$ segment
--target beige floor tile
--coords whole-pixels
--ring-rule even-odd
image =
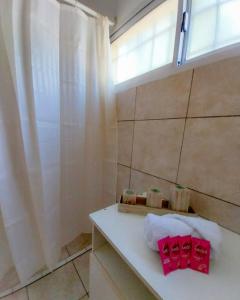
[[[89,290],[89,267],[90,251],[86,253],[74,260],[74,264],[82,280],[84,285],[88,292]]]
[[[91,233],[81,233],[76,239],[71,242],[66,246],[69,253],[71,255],[75,254],[77,252],[82,250],[88,246],[91,245],[92,236]]]
[[[15,268],[11,268],[6,274],[0,281],[0,293],[5,291],[11,288],[12,288],[18,284],[19,284],[19,279],[16,271]]]
[[[8,296],[3,298],[2,300],[28,300],[27,292],[26,289],[22,289],[22,290],[16,292]]]
[[[43,278],[32,284],[28,288],[29,300],[78,300],[85,295],[85,290],[74,267],[72,263],[69,263]]]

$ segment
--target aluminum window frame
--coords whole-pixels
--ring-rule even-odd
[[[178,0],[178,8],[175,37],[173,59],[172,63],[170,63],[145,73],[129,79],[123,82],[115,84],[115,91],[118,92],[155,80],[163,78],[186,70],[195,68],[199,66],[208,64],[219,60],[237,56],[240,56],[240,42],[224,46],[197,56],[190,59],[186,59],[189,32],[191,16],[191,12],[192,0]],[[150,5],[146,7],[146,9],[141,10],[140,14],[131,19],[130,24],[124,25],[119,32],[112,34],[111,43],[115,40],[137,22],[155,8],[168,0],[156,0],[150,2]],[[184,13],[188,14],[188,24],[184,23]],[[186,25],[186,30],[183,30],[184,25]]]

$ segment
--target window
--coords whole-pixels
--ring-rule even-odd
[[[233,44],[240,43],[240,0],[165,0],[163,3],[149,13],[116,40],[112,44],[112,51],[114,74],[114,82],[117,84],[165,65],[169,65],[179,66],[199,56],[210,52]],[[177,57],[175,62],[172,57]],[[174,44],[176,39],[177,45]],[[175,37],[177,31],[177,39]],[[180,18],[177,23],[177,18]],[[179,23],[179,28],[176,27]]]
[[[154,69],[172,62],[173,58],[173,54],[176,28],[178,0],[168,0],[156,8],[134,25],[133,27],[112,43],[113,70],[114,76],[114,82],[119,83]]]
[[[192,0],[188,43],[187,48],[187,60],[217,49],[234,43],[240,42],[240,0]]]

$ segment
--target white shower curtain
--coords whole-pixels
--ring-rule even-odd
[[[89,213],[115,201],[116,169],[116,120],[115,105],[112,89],[110,72],[109,21],[103,17],[97,19],[89,17],[76,8],[60,4],[54,0],[1,0],[0,11],[0,207],[4,229],[12,260],[20,278],[24,282],[45,265],[52,269],[59,258],[60,248],[74,238],[81,232],[90,231]]]

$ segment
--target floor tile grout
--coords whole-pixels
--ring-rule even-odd
[[[87,295],[88,296],[89,296],[87,288],[86,288],[81,276],[78,271],[77,267],[75,265],[74,261],[76,258],[70,262],[72,263],[76,273],[77,273],[78,276],[81,282],[86,293],[86,295],[85,295],[84,296],[80,298],[80,300],[82,299]],[[72,254],[70,252],[67,245],[66,248],[66,249],[69,256]],[[87,253],[86,251],[83,255]]]
[[[84,283],[76,267],[74,263],[74,261],[72,261],[72,263],[76,273],[77,273],[78,278],[79,276],[80,282],[81,282],[86,293],[88,296],[88,292],[87,288],[86,288]]]
[[[30,300],[29,298],[28,291],[28,287],[38,281],[45,277],[46,277],[54,272],[68,264],[74,262],[72,261],[81,256],[82,256],[88,252],[92,249],[91,244],[83,249],[75,253],[67,258],[62,260],[60,263],[60,266],[58,263],[55,269],[51,271],[49,271],[47,270],[41,273],[37,279],[31,281],[31,279],[26,285],[19,287],[17,286],[6,291],[0,294],[0,299],[3,299],[8,296],[12,295],[15,293],[20,291],[21,290],[26,289],[27,293],[28,300]],[[88,296],[88,293],[81,279],[80,280],[83,285],[84,289]],[[73,264],[75,271],[76,271],[75,265]],[[69,255],[69,251],[67,249],[67,251]],[[79,277],[78,271],[77,273],[78,277]]]
[[[27,299],[30,300],[28,288],[28,286],[26,286],[25,289],[26,289]]]
[[[86,288],[84,283],[82,279],[80,274],[79,274],[78,270],[75,265],[74,261],[75,260],[71,261],[76,272],[83,286],[86,293],[86,295],[85,295],[81,298],[79,299],[81,299],[87,295],[89,295],[88,292],[87,288]],[[70,256],[70,253],[68,249],[67,250],[67,251]],[[85,254],[88,252],[84,253]],[[67,246],[66,247],[67,249]]]

